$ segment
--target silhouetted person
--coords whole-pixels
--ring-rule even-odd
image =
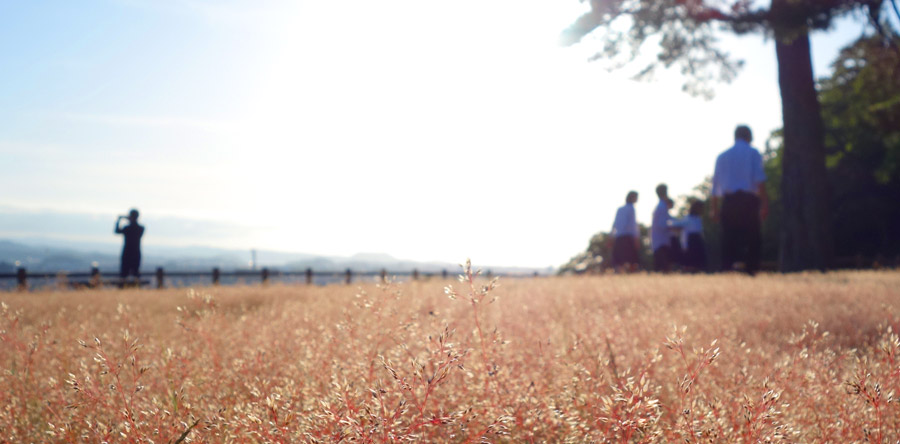
[[[139,213],[137,209],[132,209],[128,216],[119,216],[116,222],[115,229],[115,234],[122,234],[124,237],[124,244],[121,259],[121,264],[120,275],[122,279],[132,276],[140,279],[140,271],[141,253],[140,244],[141,238],[144,232],[144,227],[137,223]],[[121,225],[122,219],[127,219],[129,224],[123,227]]]
[[[768,216],[768,199],[765,187],[766,176],[763,167],[762,155],[749,144],[753,141],[750,128],[742,124],[735,129],[735,142],[734,146],[720,154],[717,159],[712,184],[710,215],[715,222],[721,220],[722,230],[722,270],[733,270],[736,262],[742,261],[746,272],[752,276],[759,270],[761,245],[761,222]]]
[[[673,221],[672,227],[677,227],[681,229],[681,237],[680,241],[682,249],[681,264],[684,270],[688,272],[699,272],[706,271],[707,267],[706,247],[703,235],[703,226],[702,215],[704,206],[702,201],[697,200],[692,202],[690,206],[689,215],[679,220]]]
[[[677,219],[670,217],[669,226],[669,238],[670,256],[671,266],[683,266],[682,262],[684,255],[684,250],[681,243],[681,229],[673,225]],[[667,207],[670,212],[674,207],[674,203],[673,199],[669,198],[667,200]]]
[[[640,245],[640,233],[636,218],[634,206],[638,199],[638,193],[634,191],[630,191],[626,197],[626,204],[618,208],[612,229],[610,234],[613,240],[612,255],[612,266],[617,270],[625,269],[627,271],[632,271],[638,267],[640,263],[639,255]]]
[[[667,185],[661,184],[656,187],[656,193],[659,198],[659,202],[654,211],[652,220],[651,233],[651,245],[653,252],[655,271],[664,272],[671,271],[672,257],[670,226],[671,217],[669,214],[669,200],[667,192]]]

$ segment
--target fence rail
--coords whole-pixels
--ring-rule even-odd
[[[390,277],[400,276],[409,277],[414,280],[439,276],[443,279],[448,279],[454,273],[449,273],[446,269],[439,272],[428,271],[424,272],[415,269],[407,271],[389,271],[385,269],[377,271],[354,271],[349,268],[343,271],[316,271],[311,268],[299,271],[285,271],[273,269],[222,271],[218,266],[208,271],[179,271],[167,272],[160,266],[151,276],[155,279],[155,288],[165,288],[167,278],[209,278],[212,285],[218,285],[222,278],[259,278],[262,284],[268,282],[270,278],[287,277],[303,277],[307,285],[313,284],[316,277],[326,277],[349,284],[357,277],[379,277],[381,281],[385,281]],[[141,279],[134,280],[122,279],[119,273],[101,271],[95,267],[89,272],[28,272],[26,268],[20,266],[15,273],[0,273],[0,280],[15,279],[18,290],[25,290],[29,288],[29,280],[39,279],[52,280],[59,282],[67,282],[71,285],[91,288],[112,285],[121,287],[132,286],[150,286],[151,280],[142,280],[148,276],[143,273]],[[538,272],[528,275],[502,274],[506,276],[538,276]],[[489,269],[485,274],[489,279],[495,276]],[[86,281],[72,281],[85,278]]]

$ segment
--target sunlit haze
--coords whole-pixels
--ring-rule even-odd
[[[332,255],[378,252],[405,259],[459,262],[470,256],[478,264],[543,267],[560,265],[586,247],[591,234],[608,229],[628,190],[639,191],[638,220],[649,225],[657,183],[666,182],[674,196],[685,194],[711,174],[716,154],[729,146],[736,123],[751,125],[761,150],[769,133],[780,126],[781,116],[773,43],[758,36],[739,38],[723,36],[722,43],[747,65],[734,83],[715,85],[716,97],[708,101],[681,93],[678,73],[662,73],[655,81],[639,83],[587,60],[600,46],[592,37],[569,49],[558,45],[558,34],[587,8],[577,0],[467,0],[301,1],[112,0],[89,2],[56,1],[0,3],[0,219],[0,239],[36,237],[122,242],[111,233],[115,216],[137,206],[147,227],[144,244],[258,248]],[[813,37],[816,75],[824,75],[840,47],[859,35],[862,25],[847,19],[832,33]],[[97,224],[77,228],[13,223],[22,214],[91,216]]]

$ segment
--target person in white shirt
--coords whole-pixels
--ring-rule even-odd
[[[631,271],[637,269],[640,264],[639,254],[640,246],[640,233],[636,219],[636,215],[634,205],[638,199],[638,193],[634,191],[630,191],[626,197],[626,204],[618,208],[610,235],[613,240],[612,257],[612,266],[618,270],[625,269]]]
[[[710,215],[714,221],[721,221],[722,229],[722,267],[724,271],[733,270],[737,261],[743,262],[745,272],[753,276],[759,270],[761,243],[761,223],[768,215],[768,198],[765,188],[766,176],[763,167],[762,155],[750,145],[752,141],[752,133],[749,127],[740,124],[735,131],[735,145],[718,156],[712,182]]]
[[[670,223],[672,218],[669,214],[669,200],[667,192],[667,185],[661,184],[656,187],[656,193],[660,200],[653,213],[651,232],[651,246],[653,251],[654,265],[654,270],[660,272],[670,272],[672,263],[672,253],[670,245]]]
[[[673,225],[678,220],[672,216],[669,223],[669,237],[670,259],[673,269],[677,266],[681,267],[684,254],[681,241],[681,229]],[[667,202],[667,206],[670,212],[674,207],[674,200],[668,197]]]
[[[690,272],[704,272],[707,268],[707,264],[706,247],[703,235],[703,224],[702,220],[703,206],[703,201],[695,200],[690,204],[689,214],[685,217],[672,222],[672,227],[680,229],[681,233],[680,240],[682,251],[681,263],[685,271]]]

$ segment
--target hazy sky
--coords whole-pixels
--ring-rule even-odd
[[[148,229],[144,243],[259,248],[337,255],[379,251],[405,259],[461,262],[470,256],[476,264],[558,266],[585,248],[592,234],[608,228],[628,189],[639,190],[638,220],[650,223],[656,183],[667,182],[673,195],[684,194],[710,174],[716,154],[730,145],[735,124],[748,123],[756,132],[759,147],[781,120],[773,42],[758,37],[722,37],[725,46],[748,63],[734,84],[718,86],[711,102],[681,94],[678,74],[660,76],[654,83],[637,83],[586,59],[600,48],[589,39],[571,49],[557,46],[558,36],[586,7],[576,0],[367,0],[180,0],[14,1],[0,2],[0,190],[0,238],[43,236],[121,242],[111,233],[114,216],[137,206]],[[863,24],[845,19],[833,33],[813,37],[816,75],[825,75],[839,48],[860,34]],[[65,213],[93,216],[97,227],[66,228],[15,222],[36,214],[51,220]],[[191,237],[153,230],[154,222],[190,226]]]

